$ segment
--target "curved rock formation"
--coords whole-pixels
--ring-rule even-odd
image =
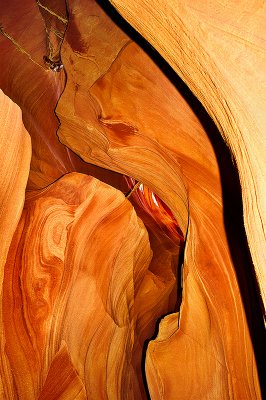
[[[29,173],[31,153],[31,147],[30,138],[22,123],[21,112],[19,108],[6,96],[0,90],[0,140],[1,162],[0,180],[1,184],[0,197],[0,230],[2,237],[0,249],[0,294],[2,302],[2,286],[6,260],[8,253],[10,244],[20,218],[24,202],[25,194],[25,190]],[[6,383],[5,376],[5,372],[8,367],[8,363],[5,353],[5,334],[3,333],[2,314],[2,306],[0,309],[0,333],[1,337],[0,346],[0,394],[2,395]]]
[[[3,6],[0,47],[4,66],[0,73],[0,88],[21,107],[23,120],[32,140],[32,158],[29,172],[30,145],[25,129],[16,126],[7,161],[3,163],[1,209],[8,210],[0,225],[0,233],[7,231],[7,240],[1,247],[2,261],[1,371],[2,381],[1,394],[4,399],[154,399],[175,400],[262,399],[265,393],[265,336],[262,304],[265,299],[265,210],[263,132],[264,81],[261,74],[264,64],[264,45],[261,34],[265,14],[264,5],[240,3],[197,2],[193,5],[173,1],[167,2],[111,0],[120,13],[160,52],[164,59],[129,26],[107,2],[90,0],[40,1],[27,0],[22,8],[18,1]],[[18,115],[18,108],[3,95],[2,112],[9,106]],[[199,103],[167,64],[171,65],[198,98]],[[13,127],[9,125],[3,131],[3,150]],[[247,243],[243,224],[241,194],[243,204]],[[23,209],[26,182],[26,201]],[[212,122],[202,104],[216,124]]]
[[[4,270],[3,293],[3,336],[5,340],[5,353],[9,363],[6,374],[14,379],[5,381],[4,394],[7,398],[32,399],[85,398],[96,399],[103,398],[130,399],[144,397],[140,369],[143,341],[154,329],[154,323],[159,316],[167,311],[175,279],[171,266],[164,259],[164,266],[169,275],[161,277],[149,265],[152,256],[147,232],[143,224],[121,192],[91,177],[80,174],[69,174],[42,191],[32,192],[27,195],[23,213],[12,241]]]
[[[111,0],[121,13],[163,56],[197,96],[215,122],[235,158],[240,177],[243,194],[245,225],[250,248],[264,304],[266,303],[266,276],[265,217],[266,213],[265,192],[265,142],[264,137],[265,115],[265,85],[264,72],[266,64],[265,53],[264,26],[266,22],[266,5],[262,2],[233,1],[232,3],[211,1],[205,3],[198,1],[192,3],[173,1],[169,2],[137,1],[130,3],[126,0]]]
[[[54,113],[56,105],[65,85],[65,74],[63,70],[56,72],[51,69],[44,58],[49,56],[50,37],[46,32],[46,24],[55,25],[57,18],[46,10],[57,5],[56,12],[61,12],[63,20],[65,3],[56,2],[52,4],[38,2],[38,6],[33,0],[26,0],[23,4],[17,1],[1,3],[2,11],[0,23],[0,49],[2,66],[0,76],[0,87],[9,97],[21,107],[24,125],[30,134],[33,148],[30,173],[27,188],[32,189],[38,189],[47,186],[66,173],[76,171],[91,174],[105,181],[111,182],[115,187],[121,188],[120,183],[121,179],[114,174],[85,163],[68,148],[64,146],[58,141],[57,132],[59,122]],[[53,16],[53,21],[51,17],[45,25],[46,16]],[[44,13],[40,14],[39,7]],[[58,54],[56,49],[53,53]],[[42,3],[45,8],[40,7]]]

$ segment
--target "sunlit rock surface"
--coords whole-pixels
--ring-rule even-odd
[[[21,110],[6,96],[0,90],[0,146],[1,158],[0,181],[0,231],[1,235],[0,256],[0,296],[2,305],[3,288],[2,287],[6,261],[10,244],[20,218],[24,202],[25,194],[25,190],[29,173],[31,154],[31,145],[30,138],[22,123]],[[0,309],[0,333],[1,337],[0,346],[0,395],[3,396],[3,391],[6,385],[8,385],[8,380],[13,378],[5,376],[5,371],[10,367],[5,352],[5,335],[3,331],[2,306]]]
[[[4,399],[147,399],[181,400],[192,399],[263,399],[266,361],[262,301],[265,288],[263,191],[265,156],[263,150],[263,81],[261,77],[263,44],[259,32],[265,13],[264,8],[251,5],[246,9],[246,3],[227,5],[213,1],[192,6],[164,2],[113,0],[114,5],[162,55],[194,92],[216,123],[220,133],[203,108],[162,58],[128,26],[107,2],[90,0],[40,1],[28,0],[22,4],[15,0],[2,6],[0,47],[3,67],[0,72],[0,88],[21,107],[23,120],[32,140],[32,158],[29,172],[30,148],[28,135],[21,122],[10,151],[17,155],[1,166],[1,210],[12,222],[9,227],[2,218],[1,233],[8,238],[1,246],[2,262],[1,372],[2,380],[1,394]],[[19,109],[3,96],[1,119],[5,117],[7,104],[19,115]],[[2,137],[4,150],[13,127],[5,124]],[[243,226],[241,195],[243,199],[245,222],[253,264],[251,260]],[[247,72],[260,86],[258,92],[246,78]],[[26,183],[28,192],[20,221]]]
[[[196,1],[192,3],[188,1],[180,2],[174,0],[167,2],[150,0],[146,1],[110,0],[121,13],[159,52],[188,85],[202,103],[218,126],[220,132],[235,158],[241,182],[245,227],[264,307],[266,303],[266,267],[265,224],[266,215],[265,174],[265,93],[266,87],[265,76],[266,60],[265,56],[266,48],[264,33],[264,28],[266,21],[266,4],[260,1],[248,2],[244,0],[227,2],[210,1],[206,2]]]
[[[14,235],[5,267],[3,287],[3,333],[5,341],[5,352],[13,379],[4,389],[4,393],[11,398],[30,399],[56,397],[55,393],[73,399],[77,394],[83,398],[97,399],[102,398],[131,399],[144,397],[140,370],[143,341],[152,334],[157,317],[168,311],[175,280],[171,263],[164,262],[164,268],[169,270],[168,277],[149,268],[152,256],[147,231],[131,205],[120,192],[94,178],[79,174],[69,174],[44,190],[28,194],[20,222]]]

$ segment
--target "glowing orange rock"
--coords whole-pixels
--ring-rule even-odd
[[[0,232],[1,236],[0,251],[0,297],[2,300],[2,285],[6,260],[12,238],[17,227],[24,203],[26,185],[30,167],[31,147],[30,138],[22,123],[21,112],[19,108],[6,96],[0,90],[0,152],[1,156],[0,179]],[[0,395],[3,399],[3,393],[11,378],[6,372],[9,366],[5,351],[5,336],[3,332],[2,315],[2,308],[0,307]]]
[[[1,5],[2,9],[0,28],[0,48],[2,65],[0,76],[0,87],[11,99],[19,105],[22,111],[23,122],[31,137],[33,150],[32,155],[30,172],[27,189],[37,189],[45,187],[66,173],[76,171],[93,175],[105,181],[112,182],[116,187],[120,187],[120,178],[115,174],[84,162],[68,148],[61,144],[57,136],[59,122],[54,112],[58,100],[64,88],[66,76],[63,68],[56,72],[49,68],[43,57],[49,56],[53,61],[57,60],[66,24],[61,21],[66,19],[65,11],[66,5],[64,1],[53,2],[49,0],[41,1],[26,0],[22,3],[18,1],[5,2]],[[55,34],[57,22],[59,25],[59,37]],[[51,34],[56,42],[50,43]],[[56,16],[57,14],[62,17],[60,21]]]
[[[152,257],[146,229],[122,193],[94,178],[79,174],[69,174],[44,190],[28,194],[22,216],[11,245],[4,272],[3,295],[3,335],[5,342],[5,353],[8,360],[8,375],[12,374],[13,380],[6,382],[4,392],[6,396],[16,396],[20,399],[70,398],[76,394],[78,398],[103,399],[111,398],[122,399],[144,398],[144,391],[141,373],[142,343],[154,329],[156,318],[162,313],[167,312],[175,280],[173,272],[171,278],[163,279],[148,268]]]
[[[152,400],[201,399],[259,399],[264,396],[259,384],[263,382],[264,332],[258,294],[244,231],[238,177],[229,152],[219,133],[202,108],[159,56],[130,31],[131,39],[121,28],[123,24],[106,4],[89,0],[69,0],[67,14],[65,2],[26,0],[23,6],[18,2],[4,4],[0,43],[3,66],[0,75],[0,86],[21,106],[25,124],[32,138],[33,152],[28,189],[44,187],[69,171],[80,171],[95,175],[126,192],[122,175],[99,168],[103,167],[131,177],[143,185],[128,198],[146,226],[146,230],[122,194],[90,177],[77,174],[68,175],[41,191],[28,193],[24,211],[10,247],[10,242],[19,219],[27,176],[28,145],[19,134],[12,149],[21,156],[15,165],[4,163],[2,203],[7,212],[0,232],[7,230],[7,242],[3,243],[4,281],[1,328],[1,394],[3,398],[42,399],[78,398],[145,399],[144,374],[140,367],[144,341],[155,333],[155,321],[164,314],[174,312],[161,320],[157,337],[150,343],[142,359]],[[160,52],[196,94],[215,121],[235,157],[241,181],[247,233],[261,291],[264,297],[263,236],[264,217],[263,178],[263,82],[260,71],[264,65],[260,32],[266,9],[262,7],[222,4],[214,1],[192,4],[168,2],[113,0],[117,7]],[[21,165],[21,177],[13,176],[11,167]],[[184,260],[178,258],[183,238],[185,238]],[[113,21],[99,5],[112,14]],[[251,239],[257,225],[259,233]],[[11,214],[11,228],[6,222]],[[61,40],[67,26],[63,46]]]
[[[120,38],[120,52],[115,54],[120,34],[105,36],[105,62],[109,54],[109,67],[100,61],[100,53],[94,52],[89,45],[95,37],[103,35],[106,17],[100,9],[97,29],[90,30],[87,22],[96,11],[94,4],[80,20],[79,33],[83,40],[82,57],[71,50],[71,17],[62,51],[62,55],[69,78],[64,92],[59,101],[56,112],[61,122],[59,133],[61,140],[85,160],[128,175],[146,185],[165,202],[180,225],[181,230],[186,239],[183,275],[183,299],[181,311],[170,318],[175,320],[165,337],[164,352],[160,353],[162,344],[159,335],[157,343],[148,346],[146,369],[149,388],[154,398],[188,398],[191,393],[200,393],[202,398],[222,397],[227,398],[233,393],[238,398],[260,398],[259,380],[262,366],[261,356],[263,328],[252,268],[245,241],[241,218],[241,200],[238,196],[238,183],[230,155],[214,125],[208,120],[202,108],[185,94],[187,101],[153,61],[134,42],[124,44],[124,37]],[[73,11],[76,19],[83,8],[83,2],[70,2],[70,16]],[[202,365],[202,371],[198,368],[192,370],[193,362],[197,366]],[[92,53],[98,70],[91,61]],[[186,381],[192,386],[187,391]],[[178,370],[178,377],[172,372]],[[152,363],[151,353],[155,357]],[[193,108],[188,104],[191,100]]]

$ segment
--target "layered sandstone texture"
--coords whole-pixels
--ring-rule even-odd
[[[24,0],[2,1],[0,25],[1,68],[0,73],[0,217],[0,336],[0,398],[4,400],[103,400],[178,400],[263,399],[265,394],[266,368],[264,317],[266,285],[265,220],[265,83],[266,53],[263,29],[266,24],[266,8],[264,2],[204,2],[137,0],[111,0],[115,8],[107,1],[81,0]]]

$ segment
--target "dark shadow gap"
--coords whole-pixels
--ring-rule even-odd
[[[160,324],[163,319],[167,316],[174,313],[179,313],[181,308],[183,287],[182,285],[183,279],[182,279],[184,259],[186,239],[186,236],[184,239],[184,243],[180,249],[180,251],[177,268],[177,299],[176,306],[174,311],[169,311],[168,313],[164,314],[158,318],[155,324],[154,332],[152,336],[144,341],[142,355],[141,363],[141,367],[143,379],[143,383],[147,399],[147,400],[151,400],[150,394],[149,392],[148,385],[145,368],[147,349],[150,341],[156,339],[159,333]],[[177,321],[177,328],[178,326],[178,319]]]
[[[171,312],[170,312],[163,315],[158,319],[157,320],[155,326],[154,333],[152,337],[148,338],[144,341],[142,355],[141,364],[141,368],[143,375],[143,382],[146,394],[147,400],[151,400],[151,397],[149,392],[147,379],[145,369],[146,356],[149,343],[151,341],[156,339],[159,333],[159,329],[161,321],[166,317],[171,314],[173,313]]]
[[[126,21],[121,16],[111,4],[105,0],[97,0],[97,2],[113,21],[120,28],[145,51],[177,89],[188,103],[201,123],[207,134],[214,149],[219,166],[222,184],[224,211],[224,221],[229,247],[241,294],[253,347],[257,365],[262,397],[266,399],[266,339],[263,314],[264,316],[264,311],[257,281],[244,227],[242,198],[241,189],[238,172],[229,150],[216,126],[202,105],[186,85],[170,66],[150,44]],[[144,347],[143,354],[143,368],[144,384],[146,380],[145,373],[145,355],[149,339]],[[160,319],[158,322],[155,336],[157,333]]]
[[[147,336],[142,346],[141,363],[142,385],[145,393],[146,399],[150,400],[150,396],[147,379],[145,371],[145,364],[147,348],[151,339],[155,339],[158,334],[160,321],[165,316],[179,311],[182,303],[182,270],[184,259],[184,255],[185,239],[173,215],[169,214],[173,220],[164,220],[164,212],[169,210],[165,203],[148,187],[139,181],[139,183],[131,177],[125,176],[129,189],[124,193],[134,208],[136,213],[144,224],[148,233],[151,249],[153,253],[153,257],[150,263],[149,270],[152,273],[154,266],[153,261],[157,259],[158,255],[157,250],[159,243],[164,245],[160,248],[160,253],[172,253],[172,267],[176,280],[176,284],[168,298],[168,305],[161,313],[156,313],[150,322],[153,327],[151,331]],[[157,206],[154,210],[148,200],[146,203],[146,196],[153,198],[152,192],[157,202]],[[154,272],[156,277],[163,276],[165,269],[163,269],[161,275]],[[164,268],[170,267],[165,264]],[[161,208],[158,214],[158,208]],[[170,223],[171,229],[167,223]],[[177,328],[178,326],[178,318],[177,320]]]
[[[141,368],[143,381],[143,385],[145,390],[146,398],[147,400],[151,400],[148,385],[145,368],[146,356],[148,346],[149,342],[154,338],[149,338],[145,340],[143,346],[141,362]]]

